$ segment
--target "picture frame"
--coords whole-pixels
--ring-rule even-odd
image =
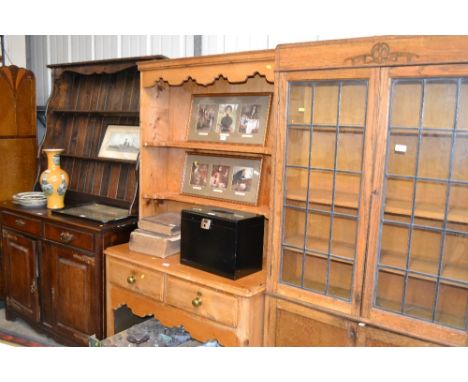
[[[257,145],[264,145],[269,117],[272,93],[250,93],[248,94],[226,95],[200,95],[196,94],[192,95],[191,107],[187,131],[187,140],[192,141],[204,141],[226,143],[237,143]]]
[[[211,155],[201,155],[194,153],[187,153],[184,166],[184,172],[182,180],[181,193],[216,199],[222,199],[247,204],[257,204],[261,179],[262,163],[262,158],[252,158]]]
[[[140,144],[139,131],[139,126],[121,125],[108,125],[102,142],[99,150],[98,157],[103,158],[119,159],[136,161],[138,157]]]

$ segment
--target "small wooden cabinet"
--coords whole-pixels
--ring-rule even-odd
[[[106,248],[107,280],[106,286],[107,300],[107,336],[114,335],[115,311],[124,306],[130,309],[134,314],[142,317],[152,315],[167,326],[183,325],[193,338],[202,341],[215,339],[225,346],[261,346],[263,341],[263,321],[265,278],[265,272],[258,272],[235,281],[211,274],[180,264],[179,255],[163,259],[129,251],[127,244]]]
[[[340,327],[345,320],[352,326],[357,325],[356,344],[373,345],[404,343],[408,346],[430,343],[467,346],[468,342],[468,270],[467,203],[468,39],[464,36],[423,36],[405,37],[385,36],[381,37],[278,46],[277,50],[278,92],[280,105],[275,179],[283,181],[275,194],[273,247],[268,287],[271,297],[267,305],[266,342],[271,345],[284,343],[283,335],[294,320],[285,316],[293,315],[297,306],[303,307],[302,316],[329,314],[339,317]],[[349,335],[335,337],[335,345],[350,345]],[[332,324],[328,327],[321,325],[322,337],[324,332],[337,333]]]
[[[5,263],[4,265],[6,301],[6,315],[8,319],[13,319],[17,316],[24,318],[38,329],[47,332],[60,342],[69,345],[87,346],[89,336],[94,334],[99,338],[103,338],[105,334],[104,270],[103,249],[107,246],[127,241],[130,233],[135,227],[135,218],[104,224],[59,216],[46,209],[28,209],[13,205],[11,202],[2,202],[0,208]]]

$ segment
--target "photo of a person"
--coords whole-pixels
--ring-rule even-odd
[[[260,123],[259,114],[261,105],[255,104],[249,105],[242,105],[241,111],[241,115],[239,127],[239,132],[243,134],[255,134],[259,132]]]
[[[192,165],[191,171],[190,184],[196,186],[206,186],[208,181],[208,164],[204,164],[197,162],[199,161],[194,161]]]
[[[214,104],[200,104],[198,107],[196,127],[197,130],[207,131],[213,129],[217,111],[218,111],[218,105]]]
[[[227,188],[229,177],[230,166],[216,165],[214,165],[213,168],[210,179],[210,186],[214,188],[225,189]]]
[[[238,106],[237,104],[220,104],[219,107],[218,113],[217,128],[217,132],[224,133],[229,133],[234,131],[236,124],[236,113]]]
[[[250,167],[234,167],[233,172],[232,184],[232,188],[234,191],[247,192],[251,191],[253,177],[254,173],[254,169]]]

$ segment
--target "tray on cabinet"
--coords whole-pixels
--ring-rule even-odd
[[[103,223],[106,223],[123,219],[130,217],[129,212],[127,209],[96,203],[88,203],[86,204],[80,205],[52,211],[53,213],[76,217],[95,221]]]

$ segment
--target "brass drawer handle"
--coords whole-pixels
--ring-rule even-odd
[[[127,283],[131,285],[134,284],[135,284],[136,280],[136,277],[133,275],[131,275],[127,277]]]
[[[192,300],[192,306],[196,308],[200,307],[202,304],[201,292],[197,292],[197,296]]]
[[[74,239],[74,235],[68,232],[64,231],[60,233],[59,237],[61,242],[65,243],[69,243]]]
[[[26,222],[24,220],[20,219],[16,219],[15,222],[16,225],[21,226],[25,226],[26,224]]]

